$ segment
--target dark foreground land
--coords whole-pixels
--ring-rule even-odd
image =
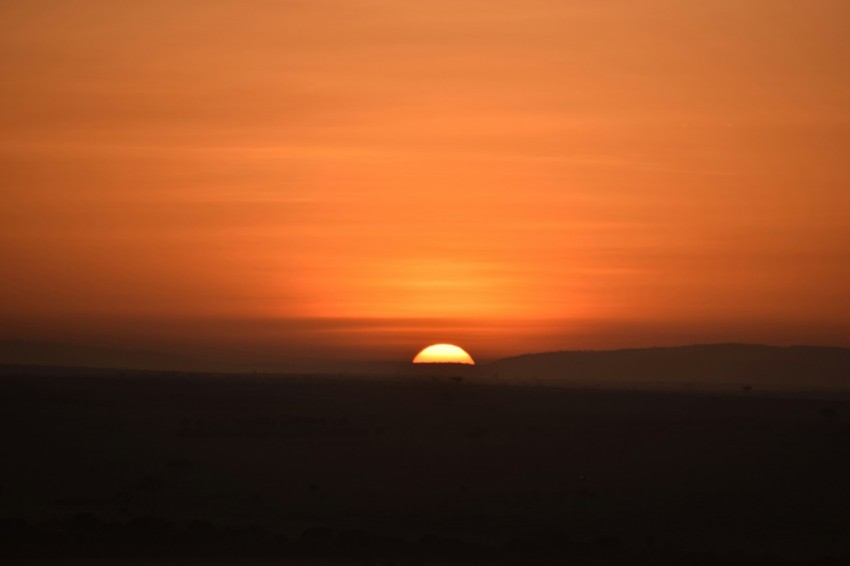
[[[62,371],[53,374],[5,367],[0,382],[0,562],[51,563],[57,559],[109,563],[282,563],[441,564],[445,563],[698,564],[844,564],[850,556],[850,401],[840,397],[763,396],[756,390],[722,394],[586,390],[478,383],[473,379],[419,376],[394,378],[241,376]]]

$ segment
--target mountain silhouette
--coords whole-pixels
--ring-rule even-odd
[[[672,347],[599,351],[563,351],[522,355],[504,359],[488,364],[487,371],[501,378],[528,379],[559,383],[607,386],[640,386],[685,384],[706,387],[769,387],[803,389],[850,389],[850,348],[800,346],[784,347],[738,344],[712,344]]]

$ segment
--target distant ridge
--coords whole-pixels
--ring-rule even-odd
[[[850,348],[807,346],[783,347],[732,343],[634,349],[565,351],[528,354],[502,359],[487,365],[487,371],[501,378],[542,380],[551,382],[608,385],[691,385],[705,387],[727,386],[808,389],[850,389]]]

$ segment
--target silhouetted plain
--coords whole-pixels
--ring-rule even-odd
[[[121,372],[4,366],[0,376],[0,446],[0,556],[11,561],[69,559],[224,560],[288,562],[357,563],[790,564],[844,564],[850,556],[850,397],[840,392],[766,392],[769,377],[742,372],[718,391],[596,389],[493,382],[494,367],[482,368],[483,373],[463,376],[281,376]]]

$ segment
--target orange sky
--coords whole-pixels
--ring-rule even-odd
[[[455,342],[482,358],[536,350],[725,341],[850,345],[850,3],[845,0],[643,0],[446,0],[140,1],[6,0],[0,4],[0,262],[0,324],[3,338],[138,344],[188,350],[206,347],[260,355],[394,358],[412,355],[427,342]]]

